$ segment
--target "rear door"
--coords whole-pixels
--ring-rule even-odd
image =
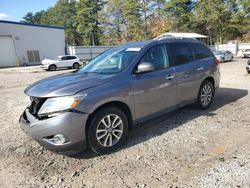
[[[177,103],[181,106],[182,106],[189,103],[193,100],[196,99],[197,95],[198,84],[197,63],[194,58],[194,56],[191,48],[188,44],[188,43],[181,42],[179,43],[169,43],[166,45],[168,50],[168,54],[170,55],[171,62],[174,67],[176,74],[177,96]]]
[[[214,57],[212,53],[204,44],[200,43],[191,43],[190,46],[192,47],[197,64],[197,72],[199,77],[198,78],[199,82],[200,82],[206,77],[209,75],[211,70],[212,70],[214,63]]]

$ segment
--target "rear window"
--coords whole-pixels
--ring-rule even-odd
[[[210,50],[203,45],[203,44],[196,43],[192,43],[190,44],[194,52],[194,55],[196,60],[199,59],[203,59],[208,58],[212,55],[211,54]]]
[[[194,57],[191,48],[186,44],[188,43],[168,43],[166,46],[171,60],[171,64],[175,66],[176,66],[188,63],[194,60]]]

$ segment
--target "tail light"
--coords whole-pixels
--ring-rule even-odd
[[[220,59],[219,61],[216,57],[215,60],[215,64],[218,65],[220,64]]]

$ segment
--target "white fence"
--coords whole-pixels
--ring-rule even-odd
[[[113,46],[69,46],[67,50],[69,55],[74,55],[78,56],[81,60],[86,61],[88,61],[92,59],[101,53],[112,47]],[[246,49],[250,49],[250,43],[227,43],[229,44],[213,45],[209,46],[212,51],[219,50],[226,50],[231,51],[234,55],[239,56],[241,55],[242,50]]]
[[[69,46],[68,51],[68,52],[70,55],[74,55],[78,56],[81,60],[88,61],[92,59],[103,52],[112,47],[113,46]]]
[[[215,45],[209,46],[212,51],[219,50],[226,50],[231,51],[234,55],[241,56],[241,54],[242,50],[249,49],[250,49],[250,43],[227,43],[229,44],[225,44]]]

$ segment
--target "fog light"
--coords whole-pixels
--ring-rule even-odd
[[[66,139],[64,135],[62,134],[58,134],[54,135],[53,139],[54,143],[59,145],[65,143],[66,141]]]

